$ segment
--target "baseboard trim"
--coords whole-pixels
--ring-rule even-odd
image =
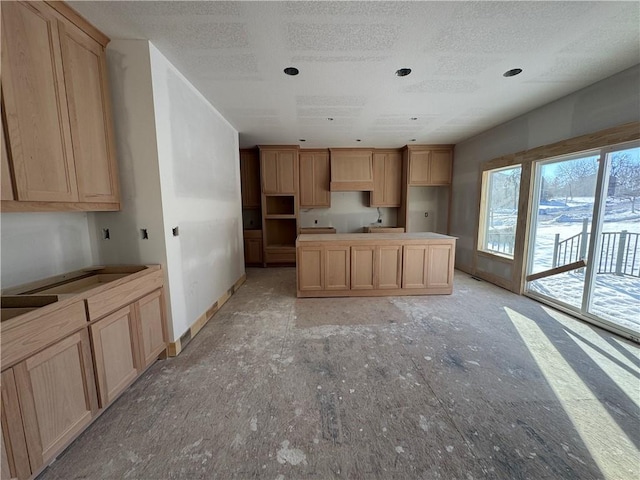
[[[186,346],[199,332],[218,311],[229,299],[244,283],[246,280],[246,274],[243,274],[227,291],[200,316],[195,321],[183,335],[174,342],[170,342],[168,346],[168,356],[173,357],[178,356]]]

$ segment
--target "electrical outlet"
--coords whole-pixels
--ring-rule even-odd
[[[102,231],[102,238],[105,240],[109,240],[110,238],[110,232],[108,228],[103,228]]]
[[[147,239],[149,238],[148,234],[148,230],[146,228],[142,228],[141,231],[141,238],[143,239]]]
[[[314,220],[314,224],[318,225],[316,224],[318,224],[318,220],[316,220],[318,219]]]
[[[179,236],[179,226],[178,228],[177,226],[172,228],[172,235],[175,237]]]
[[[382,223],[382,219],[380,218],[378,218],[377,221],[377,223]]]

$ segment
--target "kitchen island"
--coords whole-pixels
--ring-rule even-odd
[[[297,278],[297,297],[389,296],[414,295],[451,294],[453,290],[453,276],[456,238],[436,233],[425,232],[421,233],[339,234],[300,234],[296,240]]]

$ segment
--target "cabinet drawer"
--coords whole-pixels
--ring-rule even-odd
[[[265,263],[289,263],[294,264],[296,261],[296,254],[295,249],[286,250],[282,249],[283,250],[276,250],[272,251],[268,250],[265,251]]]
[[[81,300],[64,308],[37,316],[30,320],[22,321],[11,327],[2,329],[2,350],[1,357],[3,368],[32,355],[43,348],[52,344],[86,325],[87,320],[83,301]]]
[[[109,289],[102,293],[91,296],[87,300],[88,311],[90,320],[94,320],[102,317],[122,307],[131,303],[149,293],[162,287],[164,279],[162,269],[145,275],[143,277],[135,279]]]

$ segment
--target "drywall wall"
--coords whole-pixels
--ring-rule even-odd
[[[150,263],[166,265],[165,245],[156,136],[151,78],[151,66],[149,52],[149,42],[144,40],[112,40],[107,49],[107,61],[108,65],[121,192],[121,212],[102,212],[91,214],[92,240],[100,262],[106,264],[131,263]],[[103,239],[103,229],[109,228],[110,240]],[[143,239],[141,229],[147,229],[148,239]]]
[[[299,227],[323,227],[328,226],[336,228],[337,233],[362,233],[362,227],[371,225],[380,226],[397,226],[397,208],[381,208],[369,207],[369,192],[331,192],[331,208],[300,209],[299,214]],[[382,223],[377,222],[379,215],[378,210],[382,219]]]
[[[87,213],[71,212],[69,213],[4,213],[0,215],[1,229],[1,287],[6,288],[89,266],[95,263],[91,247]]]
[[[244,262],[240,184],[238,133],[219,113],[154,46],[150,44],[151,71],[163,215],[166,251],[174,340],[178,338],[244,274]],[[178,228],[178,237],[172,234],[173,228]]]
[[[535,110],[456,145],[454,154],[453,191],[450,234],[458,238],[456,253],[456,266],[473,272],[473,260],[476,243],[475,232],[478,224],[479,184],[480,164],[490,159],[601,130],[633,121],[638,121],[640,114],[640,64],[597,83]],[[482,271],[510,280],[511,268],[505,268],[504,262],[483,259],[480,266]]]
[[[119,168],[121,195],[121,212],[97,212],[89,215],[92,247],[100,264],[160,264],[164,271],[166,285],[168,278],[159,173],[149,50],[149,42],[145,40],[112,40],[107,49],[107,61],[110,85],[115,138]],[[170,335],[172,331],[171,310],[167,309],[167,319]],[[166,287],[167,304],[171,302],[171,292]],[[109,230],[109,239],[104,239],[104,228]],[[146,229],[148,239],[143,239],[141,229]]]
[[[447,234],[448,226],[449,200],[449,187],[437,186],[439,187],[409,187],[408,199],[408,232],[433,232]]]

